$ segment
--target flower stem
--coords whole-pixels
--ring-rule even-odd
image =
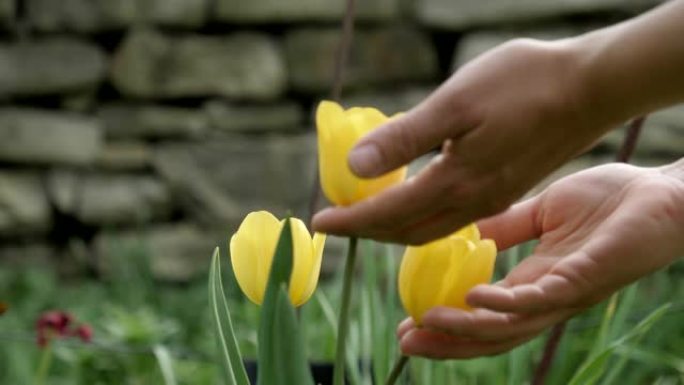
[[[53,353],[52,344],[49,340],[47,345],[43,348],[38,368],[35,377],[34,381],[34,385],[44,385],[51,365]]]
[[[342,293],[342,300],[338,323],[336,355],[334,367],[333,380],[333,385],[344,385],[346,348],[346,340],[349,324],[349,311],[354,268],[356,257],[357,241],[357,237],[349,237],[349,245],[345,265]]]
[[[401,355],[399,359],[396,361],[394,366],[385,384],[386,385],[394,385],[400,376],[404,368],[409,360],[409,356]]]

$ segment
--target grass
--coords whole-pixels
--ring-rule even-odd
[[[56,342],[48,384],[147,384],[200,385],[221,383],[205,279],[178,286],[153,281],[140,251],[126,251],[110,280],[60,279],[51,270],[34,267],[0,266],[0,300],[9,304],[10,310],[0,318],[0,384],[32,384],[41,353],[34,341],[34,324],[40,313],[51,308],[70,311],[78,320],[94,326],[95,339],[91,345],[68,340]],[[577,383],[614,384],[684,384],[684,260],[623,290],[608,312],[609,303],[602,303],[569,322],[548,378],[548,384],[568,384],[584,367],[601,368]],[[396,324],[403,316],[396,293],[395,280],[400,249],[364,241],[360,246],[360,271],[354,297],[353,320],[349,333],[353,352],[347,358],[352,384],[366,385],[382,383],[398,354],[394,332]],[[399,383],[406,384],[527,384],[542,352],[545,335],[504,355],[463,361],[438,362],[413,358]],[[312,361],[332,361],[335,347],[334,339],[341,278],[336,276],[322,283],[314,298],[298,311]],[[256,333],[259,308],[242,297],[230,272],[224,272],[223,280],[241,351],[245,357],[256,357]],[[498,270],[500,275],[528,252],[524,247],[502,257]],[[672,303],[671,307],[645,327],[638,324],[664,303]]]

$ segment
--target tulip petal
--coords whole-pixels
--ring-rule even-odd
[[[400,168],[376,178],[360,180],[359,183],[358,196],[358,200],[365,199],[363,198],[375,195],[389,187],[403,181],[406,177],[408,167],[402,167]]]
[[[389,120],[389,118],[375,108],[364,108],[356,107],[345,111],[359,138],[359,139]],[[358,179],[359,184],[354,201],[359,201],[373,195],[375,195],[390,186],[399,183],[405,179],[407,171],[407,167],[403,167],[376,178],[368,179]]]
[[[290,218],[291,224],[293,243],[293,268],[289,284],[289,295],[292,302],[296,307],[304,302],[302,296],[308,285],[310,280],[310,276],[312,269],[314,254],[313,246],[311,236],[308,230],[303,222],[296,218]]]
[[[452,277],[444,273],[451,270],[454,251],[454,247],[451,242],[447,242],[442,239],[423,246],[415,247],[407,247],[400,269],[399,277],[400,297],[405,308],[417,324],[421,323],[423,314],[432,307],[440,305],[445,293],[445,286]]]
[[[328,101],[324,101],[319,104],[316,113],[316,122],[318,134],[319,168],[322,189],[329,200],[337,205],[348,205],[352,203],[357,195],[359,177],[353,175],[347,164],[347,156],[360,137],[351,123],[342,107],[336,103]]]
[[[495,262],[496,261],[497,249],[495,242],[489,238],[476,243],[477,248],[472,257],[477,260],[477,269],[474,270],[473,275],[474,283],[472,286],[483,283],[487,283],[491,281],[493,274]]]
[[[356,134],[359,139],[387,121],[389,119],[384,114],[375,108],[367,107],[353,107],[346,111],[345,112],[350,122],[354,128]]]
[[[475,223],[470,223],[472,224],[467,225],[455,232],[452,236],[458,236],[463,237],[468,240],[475,242],[480,240],[481,236],[479,230],[479,229]]]
[[[257,269],[253,262],[249,256],[254,255],[256,247],[250,238],[241,236],[238,232],[231,237],[230,244],[231,264],[238,284],[245,295],[254,303],[260,304],[263,299],[263,293],[260,294],[257,288]]]
[[[233,236],[230,243],[231,261],[236,278],[240,287],[250,300],[258,304],[262,303],[275,248],[283,225],[271,213],[263,211],[249,213],[243,221],[238,230]]]
[[[495,243],[491,240],[483,240],[476,243],[468,242],[472,245],[471,250],[463,259],[461,263],[462,267],[456,284],[451,287],[445,304],[446,306],[468,310],[472,309],[465,301],[466,294],[476,285],[489,282],[492,277],[496,252],[496,248]]]
[[[301,296],[301,302],[302,304],[310,298],[316,287],[319,279],[324,247],[326,235],[322,233],[315,233],[313,239],[313,259],[310,273],[309,274],[309,281],[307,286]]]

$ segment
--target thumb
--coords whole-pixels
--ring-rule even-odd
[[[376,177],[402,166],[433,149],[440,147],[445,140],[458,135],[469,127],[456,111],[444,109],[439,109],[429,105],[430,100],[404,114],[390,120],[361,139],[351,151],[348,158],[348,163],[351,170],[360,177]]]

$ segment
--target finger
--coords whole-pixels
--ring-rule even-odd
[[[393,241],[400,241],[402,228],[428,217],[442,210],[449,198],[445,191],[448,182],[444,176],[438,177],[441,166],[431,163],[417,175],[396,186],[391,187],[376,195],[350,206],[325,209],[314,216],[312,224],[314,230],[331,234],[342,235],[356,235],[380,240]]]
[[[527,335],[516,339],[501,341],[471,341],[465,340],[442,333],[419,328],[413,329],[402,338],[400,342],[400,346],[403,354],[408,355],[416,355],[436,359],[463,359],[500,354],[509,350],[535,337],[538,334]]]
[[[475,126],[475,120],[469,116],[474,114],[467,108],[460,107],[458,102],[450,98],[447,103],[443,102],[444,97],[432,97],[407,113],[391,120],[373,131],[359,141],[349,154],[348,161],[351,170],[356,174],[362,177],[373,177],[381,175],[408,163],[414,159],[441,145],[446,139],[457,136]]]
[[[470,312],[451,308],[440,307],[432,309],[426,313],[423,319],[423,327],[440,331],[456,336],[474,340],[497,341],[511,340],[532,334],[538,334],[546,328],[555,324],[573,314],[567,310],[544,313],[530,316],[526,315],[494,312],[486,309],[476,309]]]
[[[474,288],[469,292],[466,299],[467,303],[473,306],[500,312],[525,313],[532,313],[548,311],[554,309],[572,306],[580,295],[578,289],[567,277],[556,274],[550,273],[543,276],[533,283],[514,286],[509,288],[492,285],[481,285]]]
[[[448,235],[470,223],[474,215],[465,208],[460,210],[452,209],[448,209],[438,213],[427,219],[404,228],[399,231],[397,236],[400,242],[411,245],[420,245],[428,242]]]
[[[541,229],[538,219],[539,206],[540,202],[538,196],[513,205],[507,210],[500,214],[481,220],[477,223],[483,238],[493,239],[497,243],[497,248],[501,251],[518,244],[541,236]]]
[[[407,317],[409,318],[404,319],[399,325],[397,329],[397,335],[400,340],[407,332],[408,332],[412,329],[415,328],[415,323],[411,317]]]

